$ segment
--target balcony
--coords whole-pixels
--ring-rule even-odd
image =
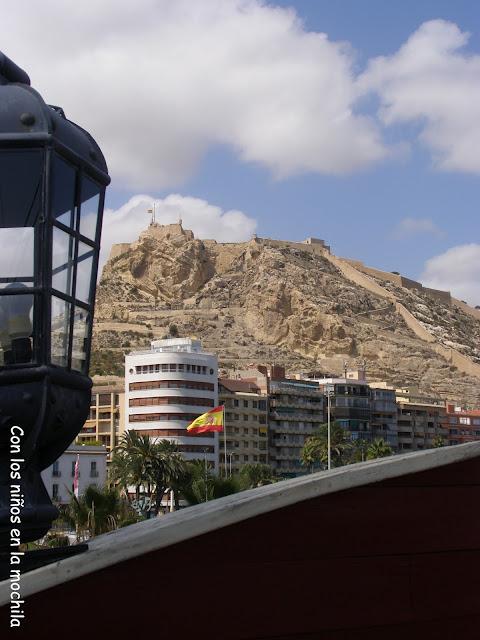
[[[315,411],[323,411],[323,402],[319,401],[319,402],[308,401],[304,402],[286,401],[274,398],[270,400],[270,407],[279,407],[292,408],[307,409],[311,409]]]
[[[322,423],[325,421],[323,411],[313,414],[308,414],[297,412],[292,413],[288,412],[283,413],[274,410],[271,414],[271,418],[275,420],[295,421],[318,422]]]

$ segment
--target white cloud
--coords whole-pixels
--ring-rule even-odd
[[[421,279],[422,283],[429,287],[451,291],[454,296],[466,301],[473,306],[480,305],[480,244],[472,243],[453,247],[442,254],[427,260]]]
[[[412,122],[419,124],[421,128],[420,140],[433,152],[435,166],[440,169],[480,173],[480,60],[480,56],[462,52],[469,39],[469,34],[461,31],[456,24],[442,20],[433,20],[423,24],[394,55],[375,59],[370,62],[366,72],[359,78],[359,91],[373,90],[379,94],[381,101],[380,117],[385,125]]]
[[[30,73],[33,84],[49,102],[63,106],[67,116],[92,132],[104,151],[116,184],[138,189],[173,187],[192,173],[205,152],[214,145],[229,145],[243,160],[264,166],[279,178],[302,172],[341,174],[361,169],[388,155],[373,120],[353,111],[358,96],[352,69],[353,55],[347,43],[331,42],[325,34],[307,32],[293,10],[276,7],[259,0],[138,0],[132,3],[112,0],[74,2],[63,0],[16,0],[2,16],[2,50]]]
[[[436,225],[432,219],[428,218],[418,218],[406,217],[400,221],[394,230],[393,235],[395,238],[402,239],[421,234],[426,234],[437,237],[442,237],[446,234]]]
[[[142,231],[146,229],[150,221],[151,216],[148,212],[155,202],[156,221],[161,224],[169,224],[177,222],[181,219],[184,228],[192,230],[196,238],[205,239],[213,239],[223,242],[237,242],[249,240],[255,231],[257,224],[256,220],[237,210],[224,211],[219,207],[211,204],[201,199],[174,194],[170,194],[164,199],[154,199],[147,195],[136,195],[117,210],[105,209],[104,216],[99,274],[108,257],[112,244],[135,241]]]

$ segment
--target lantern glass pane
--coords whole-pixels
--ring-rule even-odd
[[[34,278],[34,227],[23,227],[21,228],[0,228],[0,289],[7,287],[32,286]]]
[[[56,227],[53,227],[52,265],[52,287],[65,294],[72,295],[73,274],[74,264],[74,237]]]
[[[80,233],[92,240],[95,240],[97,224],[101,187],[97,184],[88,178],[84,177],[82,183],[82,201],[80,211]]]
[[[63,367],[67,367],[68,361],[68,351],[70,327],[70,303],[53,296],[52,295],[51,318],[51,363]]]
[[[87,374],[86,365],[88,338],[89,314],[87,311],[79,307],[75,307],[73,329],[72,352],[72,361],[71,368],[82,373]]]
[[[33,312],[34,296],[31,294],[25,295],[0,295],[0,366],[4,365],[26,363],[32,362],[33,356]]]
[[[34,226],[41,211],[43,167],[44,154],[41,150],[3,149],[0,153],[0,227],[15,227]]]
[[[76,171],[74,167],[55,154],[53,157],[53,171],[52,210],[53,219],[71,228],[74,221],[74,210],[76,177]]]
[[[76,288],[76,293],[75,297],[79,300],[87,303],[89,302],[89,298],[93,261],[94,250],[91,246],[84,244],[86,243],[79,242]]]

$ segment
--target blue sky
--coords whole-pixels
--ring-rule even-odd
[[[478,215],[480,164],[480,4],[469,1],[306,0],[267,2],[256,0],[176,0],[138,0],[135,7],[106,0],[99,7],[89,0],[81,4],[49,0],[48,5],[57,17],[54,30],[46,12],[20,0],[4,23],[3,50],[30,71],[33,83],[50,102],[64,106],[68,116],[90,130],[104,149],[113,177],[107,200],[105,243],[133,240],[148,222],[147,207],[156,198],[159,220],[169,222],[181,215],[198,236],[241,241],[255,232],[261,236],[296,240],[314,236],[327,240],[335,254],[360,259],[371,265],[425,280],[429,285],[449,289],[472,304],[480,304],[480,224]],[[41,37],[43,26],[51,31],[49,39]]]

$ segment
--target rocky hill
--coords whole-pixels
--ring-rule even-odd
[[[150,339],[163,337],[170,332],[201,338],[205,348],[218,353],[220,367],[228,371],[245,368],[252,362],[283,364],[291,374],[301,371],[340,374],[346,359],[351,367],[366,361],[369,380],[385,380],[397,386],[417,386],[424,392],[464,403],[480,405],[480,313],[463,305],[455,305],[448,295],[401,285],[403,281],[378,272],[370,275],[331,254],[322,242],[297,243],[255,238],[246,243],[226,244],[197,239],[180,225],[150,226],[133,244],[114,246],[98,287],[93,352],[92,373],[120,373],[124,353],[137,348],[148,348]]]

